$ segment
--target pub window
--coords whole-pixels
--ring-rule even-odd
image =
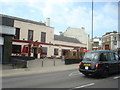
[[[16,28],[15,35],[14,39],[20,39],[20,28]]]
[[[58,49],[56,47],[54,50],[54,55],[58,55]]]
[[[28,41],[33,41],[33,30],[28,30]]]
[[[41,32],[41,42],[46,42],[46,32]]]
[[[76,52],[73,52],[73,56],[76,56]]]
[[[47,47],[41,47],[42,53],[42,55],[47,55]]]
[[[20,54],[21,52],[21,45],[12,45],[12,53],[16,54]]]

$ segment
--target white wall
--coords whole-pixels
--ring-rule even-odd
[[[40,25],[30,23],[26,22],[22,22],[22,21],[15,20],[14,23],[14,27],[19,28],[20,28],[20,40],[24,40],[22,39],[28,40],[28,30],[33,30],[33,35],[34,33],[33,37],[33,41],[39,40],[37,41],[40,42],[41,42],[41,32],[46,32],[46,43],[51,43],[49,42],[53,43],[54,37],[54,28],[52,27]],[[43,47],[47,47],[47,51],[48,49],[47,54],[48,57],[53,56],[53,50],[54,50],[52,46],[46,45],[42,45]],[[28,45],[28,43],[13,42],[13,44],[20,45],[22,45],[22,48],[24,45]],[[39,54],[38,57],[39,59]]]
[[[89,44],[88,46],[90,39],[89,41],[89,37],[88,34],[85,33],[85,29],[83,28],[69,28],[71,27],[67,28],[67,29],[63,34],[64,36],[76,38],[76,39],[85,44],[87,44],[87,48],[89,48]]]
[[[54,38],[54,28],[47,26],[39,25],[25,22],[15,20],[14,23],[14,27],[20,28],[20,40],[23,40],[23,38],[26,40],[28,40],[28,30],[33,30],[34,35],[33,36],[33,41],[39,40],[37,41],[40,42],[41,42],[41,32],[46,32],[46,43],[53,42]]]

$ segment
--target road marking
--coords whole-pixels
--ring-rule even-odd
[[[114,77],[113,79],[117,79],[120,78],[120,76],[116,76],[118,77]]]
[[[78,71],[76,71],[71,73],[68,75],[70,76],[78,75],[83,74]]]
[[[95,84],[96,83],[92,83],[88,84],[76,87],[74,88],[81,88],[91,86]]]

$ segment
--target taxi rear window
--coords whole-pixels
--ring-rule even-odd
[[[99,56],[99,53],[97,52],[89,52],[85,53],[83,60],[86,61],[98,60]]]

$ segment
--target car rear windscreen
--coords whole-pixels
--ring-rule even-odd
[[[86,61],[98,60],[99,54],[98,52],[88,52],[86,53],[85,54],[83,60]]]

